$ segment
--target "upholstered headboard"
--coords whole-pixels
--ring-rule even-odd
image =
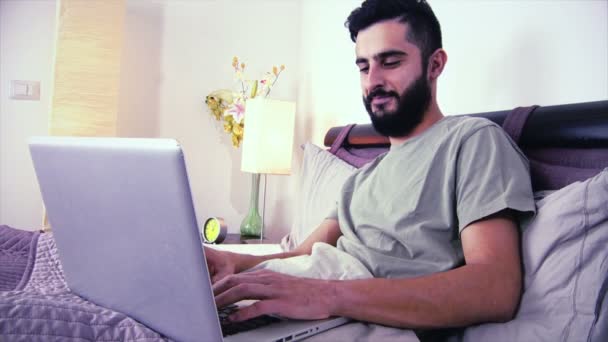
[[[507,110],[463,115],[484,117],[502,126],[530,159],[532,182],[535,190],[553,190],[561,188],[573,182],[591,177],[608,166],[608,101],[599,101],[540,107],[538,106],[520,107],[513,110]],[[388,150],[389,140],[377,133],[370,124],[333,127],[326,134],[324,142],[331,152],[352,165],[360,167],[379,154]]]

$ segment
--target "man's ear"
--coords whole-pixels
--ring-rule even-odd
[[[438,49],[430,56],[429,60],[427,74],[431,80],[437,79],[441,74],[447,62],[448,57],[446,52],[442,49]]]

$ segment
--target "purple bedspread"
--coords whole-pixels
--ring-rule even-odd
[[[36,232],[24,231],[13,229],[7,226],[0,225],[0,291],[19,290],[23,288],[31,273],[35,258],[36,244],[40,233]]]
[[[71,292],[65,282],[52,233],[40,233],[21,231],[5,226],[0,226],[0,341],[43,341],[47,342],[62,341],[168,341],[167,339],[140,323],[125,315],[87,301]]]

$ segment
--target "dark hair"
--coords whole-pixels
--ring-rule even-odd
[[[367,28],[376,23],[381,21],[399,18],[400,22],[409,24],[409,32],[406,39],[417,46],[421,52],[422,61],[426,63],[433,52],[442,47],[442,38],[440,25],[429,4],[424,0],[367,0],[362,3],[360,7],[353,10],[346,20],[345,25],[349,30],[352,41],[355,42],[359,31]]]

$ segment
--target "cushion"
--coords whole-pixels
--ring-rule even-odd
[[[291,250],[303,242],[329,214],[331,208],[335,208],[338,196],[345,181],[356,169],[327,151],[311,143],[305,143],[304,148],[304,155],[300,173],[300,185],[296,205],[293,225],[289,234],[283,238],[281,244],[284,250]]]
[[[597,304],[601,306],[598,309],[599,315],[596,319],[595,325],[592,330],[591,342],[604,342],[608,341],[608,293],[607,295],[608,287],[608,283],[604,283],[603,295],[603,301]]]
[[[501,324],[485,324],[467,328],[464,333],[464,341],[586,341],[605,337],[608,317],[600,317],[608,283],[608,204],[608,168],[584,182],[577,182],[550,194],[537,202],[537,215],[522,223],[522,255],[524,266],[524,290],[521,303],[514,320]]]

